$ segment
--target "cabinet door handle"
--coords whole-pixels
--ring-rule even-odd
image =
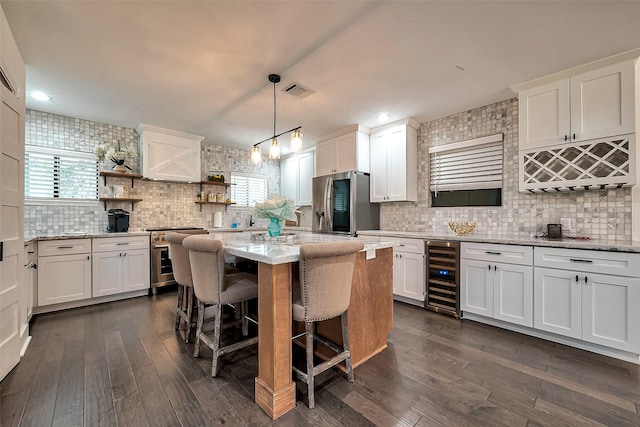
[[[491,265],[488,265],[488,270],[491,271]]]
[[[568,139],[568,135],[565,134],[564,137],[564,141],[567,141]]]
[[[580,276],[576,275],[576,282],[579,282],[579,277]]]
[[[589,263],[589,264],[593,263],[593,260],[577,259],[575,259],[571,258],[570,260],[571,262],[582,263]]]
[[[485,251],[486,254],[497,255],[501,255],[501,252],[489,251]]]
[[[125,252],[123,255],[123,257],[126,257],[127,253]]]
[[[586,276],[584,277],[585,285],[586,285],[588,281],[588,277]]]
[[[576,135],[574,132],[573,137],[574,141],[576,139]]]
[[[87,260],[90,260],[90,256],[88,254],[87,256]]]
[[[65,246],[57,246],[58,249],[72,249],[73,247],[73,245],[69,245]]]
[[[497,271],[497,265],[494,265],[494,271]]]

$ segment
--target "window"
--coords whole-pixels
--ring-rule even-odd
[[[267,187],[267,178],[263,176],[244,174],[231,174],[231,183],[236,185],[231,185],[231,199],[240,207],[253,207],[257,203],[262,203],[268,198]]]
[[[96,201],[98,197],[98,161],[93,153],[81,153],[70,151],[32,146],[25,146],[25,196],[26,200],[42,202],[51,201],[58,203],[65,199],[72,202]]]
[[[442,206],[500,206],[503,175],[503,134],[497,134],[430,148],[430,187],[433,207]]]

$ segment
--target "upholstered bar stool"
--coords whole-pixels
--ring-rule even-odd
[[[226,274],[225,269],[224,249],[221,241],[197,236],[190,236],[183,240],[183,246],[188,249],[193,281],[194,292],[198,300],[198,319],[197,324],[194,357],[199,357],[200,344],[203,343],[212,349],[213,356],[211,376],[215,377],[218,373],[220,356],[246,347],[258,343],[258,337],[249,338],[221,348],[221,338],[223,314],[223,305],[232,304],[236,307],[240,307],[242,313],[243,335],[247,335],[247,323],[246,302],[258,296],[257,276],[246,273]],[[214,326],[213,337],[209,337],[203,330],[203,326],[205,319],[205,305],[214,305]]]
[[[357,253],[365,247],[361,241],[345,241],[300,245],[299,277],[300,283],[293,288],[292,317],[295,321],[304,322],[306,334],[306,373],[293,366],[293,370],[298,378],[307,383],[309,409],[314,408],[314,377],[339,363],[345,360],[348,382],[354,381],[349,344],[347,311],[349,306],[352,283]],[[343,348],[338,348],[336,344],[315,335],[315,322],[330,319],[341,316]],[[314,340],[321,342],[338,354],[315,367],[313,363],[314,351]]]
[[[191,269],[188,250],[182,244],[183,240],[190,235],[181,233],[168,233],[165,238],[169,245],[174,278],[178,285],[178,295],[175,324],[175,331],[179,329],[181,321],[184,320],[186,325],[185,343],[189,342],[192,325],[192,317],[194,302],[194,295]],[[186,309],[184,308],[185,292],[187,303]]]

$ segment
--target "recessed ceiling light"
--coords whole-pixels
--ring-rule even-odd
[[[53,99],[48,95],[45,93],[41,91],[35,91],[31,93],[32,98],[33,98],[39,101],[49,101]]]
[[[389,115],[386,113],[380,113],[377,117],[378,121],[385,121],[389,119]]]

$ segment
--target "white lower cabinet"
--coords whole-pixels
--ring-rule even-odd
[[[43,306],[91,298],[91,239],[70,239],[68,240],[57,240],[38,242],[38,279],[37,306]]]
[[[461,247],[461,298],[460,305],[461,311],[493,318],[520,325],[533,327],[533,252],[531,247],[506,245],[467,243],[462,242]]]
[[[637,272],[640,261],[640,256],[636,254],[613,253],[564,249],[537,248],[534,295],[535,317],[534,328],[633,353],[640,353],[640,279]],[[572,266],[576,269],[567,269]]]
[[[420,239],[393,239],[399,242],[394,248],[393,279],[393,291],[394,297],[399,297],[403,301],[423,306],[425,297],[425,260],[424,241]]]
[[[148,237],[144,236],[135,237],[102,238],[94,239],[93,270],[93,297],[97,297],[150,288],[150,262]]]

